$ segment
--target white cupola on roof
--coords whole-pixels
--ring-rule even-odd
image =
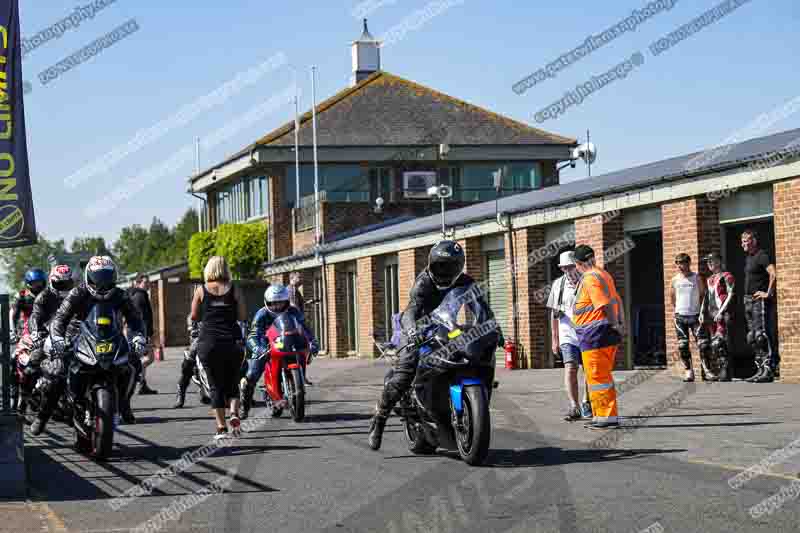
[[[352,69],[353,73],[350,86],[354,86],[373,73],[381,69],[380,62],[380,42],[373,37],[368,30],[366,17],[363,21],[363,32],[359,39],[351,43],[352,57]]]

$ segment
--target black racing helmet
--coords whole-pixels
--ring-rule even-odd
[[[451,240],[443,240],[436,243],[431,250],[429,256],[428,271],[431,277],[438,289],[445,289],[453,286],[453,285],[460,276],[465,266],[465,255],[462,246],[456,242]]]

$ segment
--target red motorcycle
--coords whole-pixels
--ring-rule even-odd
[[[29,409],[34,413],[38,412],[43,402],[43,400],[40,389],[36,387],[40,372],[38,368],[34,368],[30,361],[33,348],[33,342],[29,334],[24,334],[18,342],[14,356],[15,361],[14,368],[17,387],[17,411],[21,416],[25,416]]]
[[[264,371],[265,399],[273,417],[280,417],[284,409],[288,407],[290,414],[295,422],[303,421],[305,414],[305,402],[304,373],[310,348],[303,328],[291,314],[283,313],[276,318],[268,330],[266,336],[269,343],[269,354],[270,360]]]

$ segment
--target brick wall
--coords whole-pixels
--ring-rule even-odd
[[[190,283],[165,283],[163,292],[166,304],[164,309],[165,325],[164,331],[165,335],[164,346],[184,346],[189,344],[189,336],[187,328],[187,317],[191,311],[191,304],[194,288],[194,284]]]
[[[428,246],[405,250],[398,251],[398,278],[399,306],[401,311],[407,307],[409,300],[409,293],[412,286],[417,275],[426,267],[430,250],[432,246]]]
[[[797,213],[800,208],[800,177],[773,185],[773,205],[776,257],[775,261],[778,280],[777,287],[783,294],[788,288],[797,287],[800,283],[800,270],[797,265],[800,261],[800,249],[797,245],[797,240],[800,235],[800,218]],[[796,298],[779,298],[777,302],[778,328],[778,344],[780,359],[780,381],[788,383],[800,383],[800,336],[797,331],[800,326],[800,305]]]
[[[346,275],[347,263],[336,263],[327,265],[325,274],[327,279],[327,309],[328,353],[335,357],[346,357],[348,352],[347,343],[347,332],[346,327],[347,323],[346,308]]]
[[[608,261],[606,261],[603,254],[617,246],[621,246],[624,241],[623,213],[618,211],[595,216],[576,219],[575,226],[576,246],[584,244],[590,246],[595,252],[597,265],[606,270],[613,278],[617,291],[624,302],[625,297],[624,290],[625,273],[624,268],[624,255],[609,254]],[[626,356],[626,341],[622,342],[616,354],[615,369],[623,369],[627,367]],[[626,317],[628,324],[630,330],[630,317]]]
[[[464,248],[466,262],[465,267],[465,272],[473,278],[477,282],[481,282],[484,278],[484,257],[481,248],[481,237],[475,237],[456,241]]]
[[[164,344],[164,333],[162,327],[164,320],[161,311],[161,302],[163,301],[161,294],[159,283],[150,283],[150,288],[148,292],[153,313],[153,322],[152,343],[159,346]]]
[[[707,274],[707,270],[700,258],[712,252],[720,253],[720,232],[718,204],[704,197],[686,199],[662,204],[662,220],[665,318],[667,361],[675,375],[683,375],[683,368],[677,348],[677,338],[674,326],[674,308],[670,296],[672,278],[677,271],[674,262],[675,256],[679,253],[686,253],[692,258],[692,271],[698,271],[698,263],[701,267],[700,274]],[[700,361],[696,343],[690,343],[692,354],[692,365],[699,380]]]
[[[270,249],[269,257],[272,259],[289,256],[293,253],[291,209],[284,206],[284,198],[283,177],[278,175],[272,175],[269,178],[269,216],[270,220],[268,245]]]
[[[544,303],[537,302],[535,295],[537,291],[546,285],[546,270],[547,262],[540,260],[536,251],[541,249],[545,244],[544,227],[540,226],[520,229],[513,232],[515,261],[513,265],[511,259],[509,237],[505,235],[506,261],[508,268],[508,286],[511,291],[511,276],[516,273],[518,326],[518,365],[522,368],[544,368],[547,364],[547,349],[546,322],[548,314]],[[506,333],[507,340],[512,340],[510,331]]]
[[[357,327],[359,339],[358,345],[359,349],[359,355],[363,357],[376,357],[379,353],[376,348],[373,339],[374,332],[379,332],[378,338],[382,338],[385,330],[384,315],[385,291],[383,277],[383,259],[381,255],[357,259],[357,276],[359,308],[358,323]]]

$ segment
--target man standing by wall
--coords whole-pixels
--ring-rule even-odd
[[[691,258],[686,253],[680,253],[674,258],[678,271],[671,280],[670,296],[674,310],[674,323],[677,335],[679,355],[686,370],[684,382],[694,382],[690,345],[690,337],[694,336],[701,357],[701,375],[703,379],[715,379],[708,368],[707,359],[711,347],[707,332],[702,325],[704,317],[701,313],[701,304],[705,298],[706,288],[699,275],[691,270]]]
[[[152,310],[148,292],[149,286],[149,282],[146,275],[140,273],[137,277],[133,287],[129,289],[129,295],[133,305],[140,315],[142,319],[144,327],[144,334],[147,341],[147,345],[141,363],[141,385],[139,390],[139,394],[146,395],[157,394],[157,391],[152,389],[147,385],[146,378],[146,369],[154,361],[152,341],[153,329],[153,321]]]
[[[585,426],[591,429],[615,428],[619,426],[615,386],[612,375],[616,354],[624,334],[624,309],[612,277],[604,270],[596,266],[594,250],[586,245],[580,245],[575,250],[573,255],[577,270],[582,275],[578,286],[573,312],[573,320],[580,345],[584,369],[586,373],[593,416],[593,420]]]
[[[290,276],[289,294],[290,298],[290,304],[302,312],[304,312],[305,301],[300,289],[302,284],[301,274],[298,272],[293,272]]]
[[[575,290],[580,280],[580,275],[577,271],[573,258],[573,252],[569,251],[561,253],[559,260],[559,267],[564,274],[553,282],[546,306],[552,311],[551,327],[552,335],[552,349],[553,353],[561,352],[564,363],[564,382],[570,405],[564,420],[571,421],[591,417],[591,408],[588,400],[588,390],[584,391],[583,402],[579,408],[578,399],[578,368],[581,364],[581,353],[579,341],[572,320],[572,310],[575,299]]]
[[[776,322],[775,288],[777,276],[775,267],[766,251],[760,248],[757,233],[749,228],[741,234],[742,247],[746,254],[744,298],[745,316],[747,327],[747,340],[754,352],[757,372],[745,381],[759,383],[772,382],[777,365],[776,346],[773,333]]]

